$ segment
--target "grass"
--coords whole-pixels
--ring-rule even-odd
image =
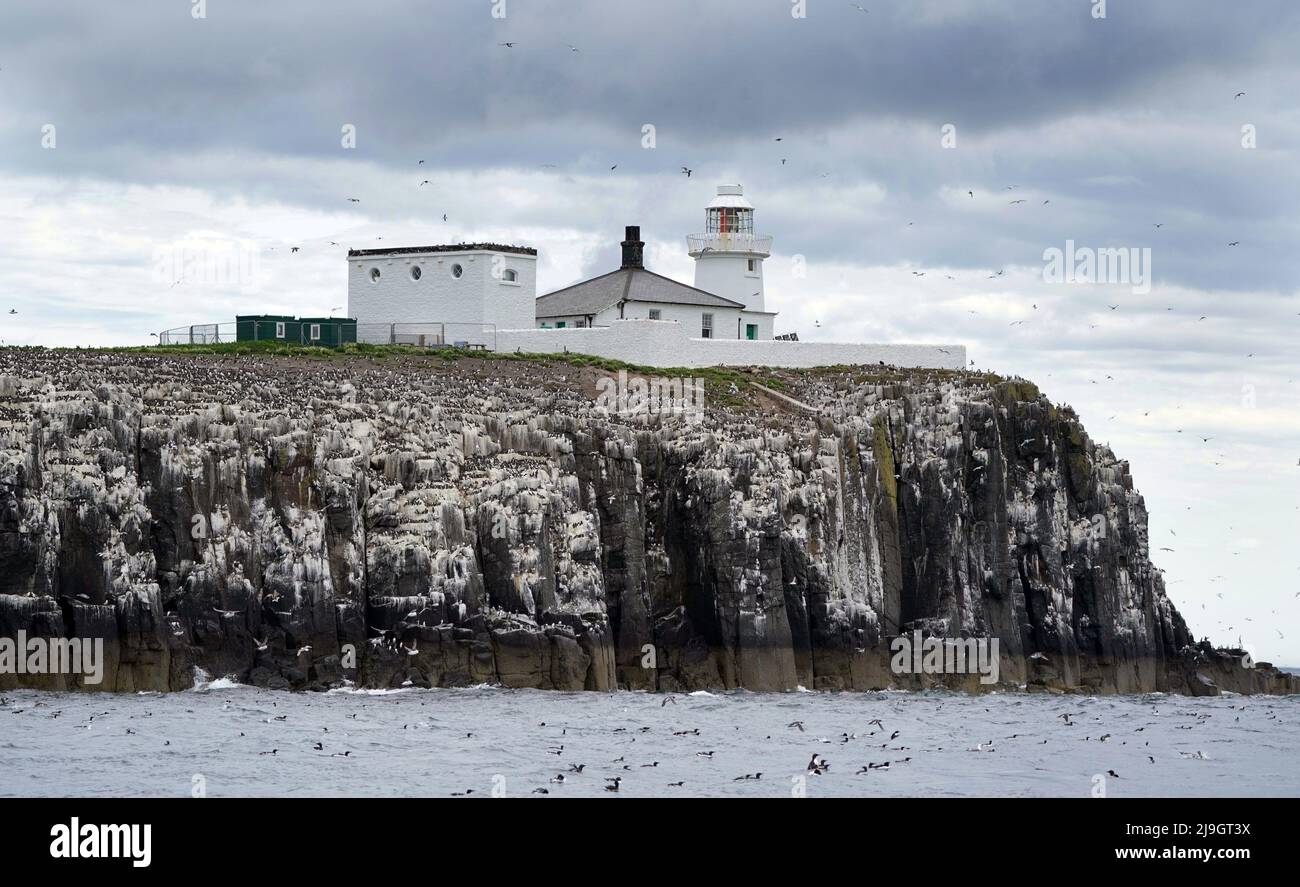
[[[523,353],[474,351],[449,347],[431,349],[407,345],[382,345],[350,343],[337,347],[314,346],[270,340],[195,344],[178,344],[90,349],[74,349],[146,355],[195,355],[237,357],[290,357],[331,361],[362,358],[378,361],[406,357],[447,362],[468,358],[496,361],[511,361],[592,368],[611,373],[625,371],[631,375],[667,377],[694,377],[703,379],[709,402],[717,406],[744,407],[751,403],[743,394],[753,380],[775,391],[790,392],[792,376],[817,377],[848,375],[852,384],[887,384],[905,381],[918,371],[905,368],[844,365],[792,370],[768,368],[756,379],[750,371],[724,367],[650,367],[613,359],[577,353]],[[928,375],[942,379],[982,382],[995,387],[1007,381],[993,374],[953,370],[924,370]],[[1008,383],[998,393],[1016,400],[1037,392],[1031,384]]]
[[[176,344],[95,349],[110,352],[155,355],[163,354],[180,355],[257,356],[314,357],[324,359],[359,356],[379,359],[388,356],[413,355],[429,355],[429,350],[414,346],[394,345],[374,345],[362,343],[349,343],[336,348],[288,343],[271,340],[242,341],[200,344]]]
[[[474,351],[449,347],[430,349],[415,346],[350,343],[336,348],[266,340],[196,344],[178,344],[91,349],[104,352],[149,355],[192,355],[238,357],[290,357],[327,360],[337,360],[357,357],[378,360],[405,357],[436,359],[448,362],[465,358],[565,365],[580,368],[589,367],[612,373],[624,371],[631,375],[667,377],[693,377],[703,379],[706,395],[714,405],[743,406],[748,402],[737,394],[748,386],[749,374],[728,368],[649,367],[617,360],[576,353],[523,353]],[[764,380],[773,387],[787,387],[778,378],[772,377]]]

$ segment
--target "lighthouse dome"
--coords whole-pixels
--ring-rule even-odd
[[[752,204],[744,198],[742,185],[737,184],[726,184],[717,186],[717,195],[708,206],[709,209],[720,208],[753,209]]]

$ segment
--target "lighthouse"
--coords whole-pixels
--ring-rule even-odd
[[[717,186],[717,195],[706,209],[705,233],[688,235],[688,252],[695,261],[694,287],[743,304],[748,311],[765,312],[762,263],[771,254],[771,236],[755,235],[753,219],[754,207],[744,198],[742,185],[725,184]]]

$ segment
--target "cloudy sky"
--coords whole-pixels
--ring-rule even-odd
[[[1225,643],[1240,638],[1262,658],[1300,666],[1300,251],[1300,5],[1293,0],[1109,0],[1098,18],[1096,0],[861,0],[806,0],[804,16],[793,0],[374,0],[367,4],[295,0],[135,0],[125,3],[6,0],[0,11],[0,339],[9,344],[136,344],[175,324],[230,320],[236,312],[323,313],[346,304],[345,248],[488,240],[538,247],[541,293],[614,267],[623,225],[641,224],[651,268],[690,282],[683,235],[699,230],[716,183],[742,181],[775,250],[766,267],[769,310],[780,310],[777,327],[809,340],[964,342],[979,367],[1035,379],[1056,402],[1073,404],[1094,436],[1128,459],[1153,516],[1153,554],[1194,631]],[[1150,283],[1048,280],[1045,250],[1150,249]],[[209,282],[176,272],[166,260],[193,249],[237,250],[248,273]]]

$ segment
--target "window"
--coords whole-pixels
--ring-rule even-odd
[[[712,338],[713,328],[713,313],[702,313],[702,325],[701,338]]]
[[[654,320],[661,320],[661,309],[649,309],[649,319]]]
[[[370,270],[369,275],[370,279],[372,283],[377,283],[381,277],[380,269],[375,267]]]
[[[579,320],[574,324],[578,328],[586,328],[588,323],[584,320]]]
[[[311,341],[318,341],[321,337],[321,324],[311,324],[309,336]]]
[[[721,207],[708,209],[706,223],[707,233],[740,234],[753,234],[753,209],[745,208]]]
[[[451,267],[451,273],[454,278],[458,278],[462,277],[463,273],[463,267],[459,264],[453,264]]]
[[[757,334],[757,324],[747,324],[745,328],[746,332],[746,339],[751,340],[756,340]]]
[[[285,338],[285,322],[276,322],[275,327],[275,338]]]
[[[410,275],[412,280],[417,281],[422,277],[422,268],[418,265],[411,266]]]
[[[503,282],[517,282],[517,272],[512,269],[505,269],[502,273],[502,278]]]
[[[555,325],[557,329],[566,328],[566,322],[562,321],[557,321]]]
[[[751,258],[747,260],[748,271],[753,274],[756,270],[756,260]]]

